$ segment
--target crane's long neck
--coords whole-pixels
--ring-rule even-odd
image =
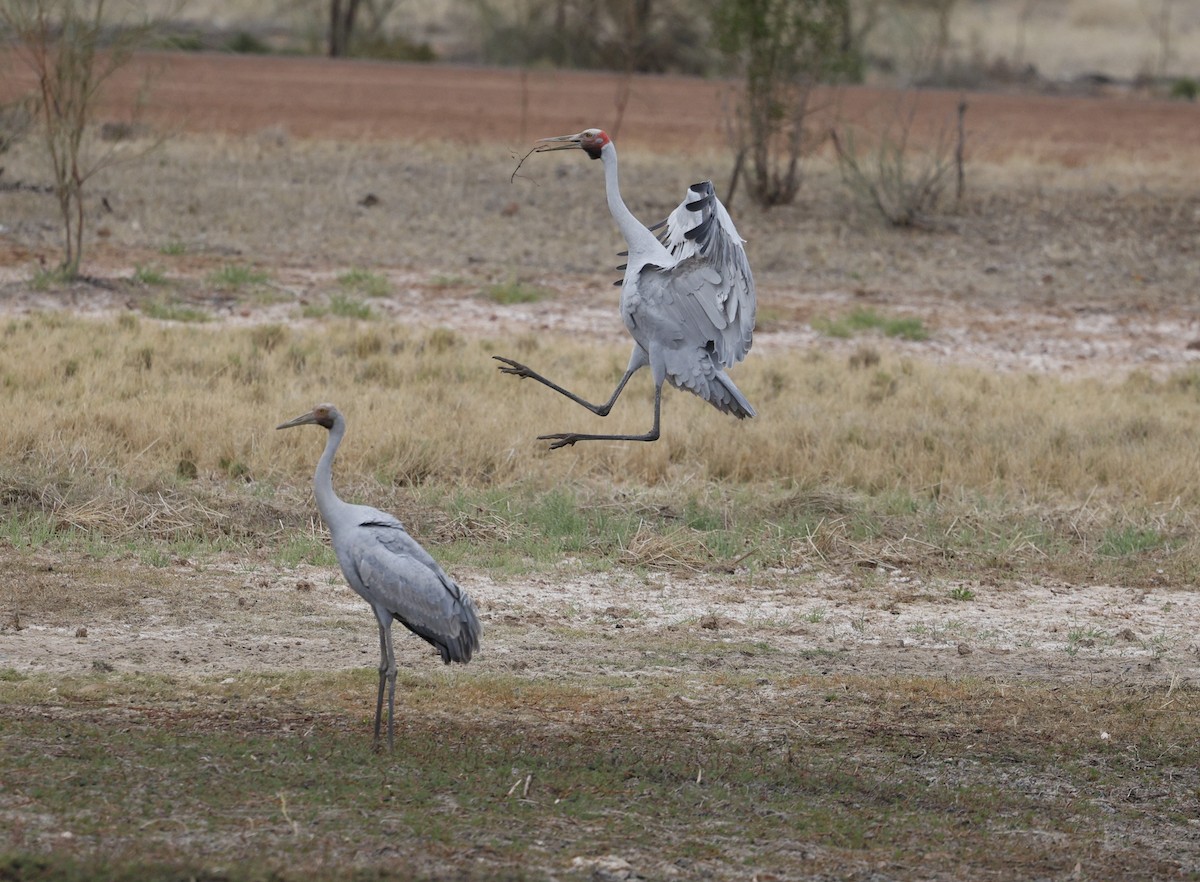
[[[336,520],[336,513],[346,504],[337,497],[332,487],[332,464],[337,450],[345,433],[346,423],[339,413],[329,431],[326,446],[318,462],[314,477],[314,493],[318,509],[326,526],[331,526]]]
[[[624,237],[629,249],[630,265],[655,257],[670,256],[651,231],[634,216],[624,203],[619,190],[617,153],[611,142],[602,147],[601,158],[605,173],[605,184],[607,201],[612,215]]]

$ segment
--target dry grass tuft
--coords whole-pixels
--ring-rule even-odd
[[[704,544],[701,537],[693,531],[685,528],[678,528],[665,534],[643,524],[620,551],[618,561],[625,566],[672,571],[699,572],[712,560],[712,554]]]
[[[29,502],[71,524],[89,524],[109,533],[136,530],[170,534],[185,524],[203,523],[222,530],[221,516],[196,500],[195,487],[236,481],[259,487],[306,484],[324,439],[317,430],[275,434],[274,425],[325,399],[337,402],[351,426],[337,465],[339,487],[374,499],[391,488],[443,483],[478,488],[518,483],[549,488],[566,479],[625,485],[691,486],[695,480],[805,488],[781,505],[837,518],[844,510],[839,493],[898,494],[907,499],[998,498],[1053,505],[1080,503],[1106,510],[1117,504],[1142,509],[1196,504],[1193,431],[1200,413],[1200,396],[1190,371],[1160,381],[1139,375],[1120,385],[937,367],[886,353],[870,368],[853,368],[840,358],[790,353],[756,356],[736,370],[737,380],[763,416],[744,423],[731,422],[692,396],[668,389],[664,406],[664,440],[652,445],[593,444],[551,453],[534,437],[541,432],[596,428],[601,421],[541,387],[514,381],[495,372],[488,347],[467,338],[446,346],[444,332],[411,331],[397,325],[330,322],[286,332],[83,320],[57,315],[9,320],[0,368],[18,419],[0,444],[9,500]],[[624,360],[624,350],[546,337],[539,343],[538,365],[567,386],[591,395],[610,388]],[[638,377],[603,426],[619,431],[643,431],[652,411],[650,384]],[[386,369],[364,372],[362,353],[366,344]],[[503,531],[502,524],[463,524],[461,530]]]

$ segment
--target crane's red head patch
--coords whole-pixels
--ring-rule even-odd
[[[611,141],[610,137],[601,129],[592,128],[588,129],[581,133],[580,138],[580,147],[593,159],[600,159],[602,148]]]

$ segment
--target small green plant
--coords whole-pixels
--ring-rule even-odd
[[[869,309],[857,309],[838,319],[819,318],[812,321],[812,327],[827,336],[839,338],[849,338],[860,332],[879,332],[885,336],[914,341],[928,340],[928,333],[919,318],[886,318]]]
[[[975,592],[970,588],[966,586],[956,586],[949,592],[952,600],[965,602],[974,600],[976,596]]]
[[[153,301],[141,305],[141,311],[149,318],[165,321],[186,322],[198,323],[208,321],[211,317],[203,310],[193,307],[161,301]]]
[[[1173,99],[1180,99],[1190,101],[1195,101],[1200,95],[1200,81],[1189,77],[1181,77],[1173,82],[1168,95]]]
[[[243,265],[228,264],[209,275],[209,282],[218,288],[235,290],[250,286],[265,285],[269,280],[269,274]]]
[[[352,40],[352,53],[354,57],[375,59],[383,61],[418,62],[432,62],[437,60],[436,51],[426,42],[414,42],[401,35],[387,36],[375,34]]]
[[[357,299],[343,296],[337,295],[330,298],[329,305],[330,313],[339,317],[366,320],[373,318],[373,313],[370,306]]]
[[[133,275],[133,281],[139,284],[149,286],[161,286],[167,284],[168,279],[164,273],[155,267],[149,266],[136,265]]]
[[[428,285],[435,288],[450,288],[461,287],[469,283],[464,277],[456,275],[436,275],[429,280]]]
[[[248,465],[237,459],[228,456],[224,456],[219,459],[218,464],[219,468],[227,475],[231,478],[236,479],[249,480],[251,475],[251,471]]]
[[[482,293],[487,298],[503,305],[535,302],[545,299],[553,293],[544,288],[523,283],[519,281],[511,281],[507,283],[493,284],[484,289]]]
[[[360,300],[342,295],[332,295],[326,305],[311,304],[302,309],[302,315],[307,318],[320,318],[327,315],[362,320],[369,320],[375,317],[369,305],[364,303]]]
[[[327,536],[320,532],[305,532],[290,535],[276,547],[274,560],[281,565],[292,568],[304,564],[325,567],[336,566],[337,562]]]
[[[176,240],[172,240],[159,247],[159,253],[168,256],[180,256],[186,253],[187,249],[186,245],[182,241]]]
[[[54,268],[40,268],[35,271],[30,281],[31,287],[36,291],[43,292],[70,282],[75,278],[72,274],[60,267]]]
[[[1123,557],[1159,548],[1165,544],[1165,539],[1156,529],[1145,527],[1128,526],[1118,530],[1111,530],[1106,533],[1097,551],[1100,555],[1112,557]]]
[[[225,43],[224,47],[226,51],[238,54],[269,54],[271,50],[268,44],[255,35],[245,31],[240,31]]]
[[[1113,639],[1104,632],[1092,627],[1085,627],[1075,626],[1068,631],[1065,651],[1072,656],[1077,655],[1081,648],[1094,648],[1098,642],[1111,643]]]
[[[387,297],[391,292],[391,287],[386,277],[380,274],[361,269],[353,269],[339,276],[336,281],[345,289],[357,291],[368,297]]]
[[[162,48],[171,51],[197,52],[204,51],[206,47],[203,39],[197,34],[169,34],[162,39]]]

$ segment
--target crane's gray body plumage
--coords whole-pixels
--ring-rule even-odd
[[[348,585],[372,607],[379,625],[381,656],[375,727],[376,742],[380,736],[383,690],[388,685],[388,747],[394,742],[394,695],[396,668],[390,629],[395,620],[435,647],[444,663],[467,663],[478,648],[482,628],[471,599],[406,531],[402,523],[392,515],[372,507],[343,502],[332,489],[332,463],[347,426],[343,417],[333,405],[323,404],[277,428],[314,424],[329,429],[329,438],[314,475],[314,493],[320,514],[329,531],[332,546]]]
[[[683,201],[665,221],[648,229],[635,218],[620,197],[615,146],[604,132],[592,128],[576,135],[547,139],[546,150],[582,148],[594,159],[603,160],[608,206],[628,245],[620,303],[621,319],[636,342],[626,372],[607,404],[594,405],[517,362],[499,357],[502,372],[537,380],[600,415],[607,415],[633,372],[650,366],[656,388],[654,426],[643,436],[568,433],[538,436],[555,441],[551,449],[586,440],[657,440],[663,382],[698,395],[719,410],[742,419],[755,416],[755,410],[724,370],[743,359],[751,347],[756,309],[754,281],[739,234],[708,180],[690,186]]]
[[[753,408],[723,370],[743,359],[751,347],[756,308],[753,278],[741,241],[726,210],[716,197],[711,181],[691,185],[683,202],[670,215],[660,240],[674,261],[669,266],[647,261],[632,279],[628,270],[622,285],[621,310],[626,327],[643,350],[657,382],[661,382],[655,363],[656,350],[662,361],[662,376],[675,387],[693,392],[723,412],[742,418],[755,416]]]

